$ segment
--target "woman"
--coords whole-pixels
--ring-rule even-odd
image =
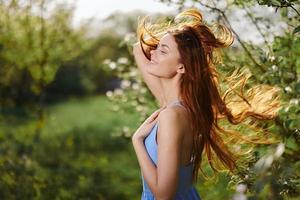
[[[139,43],[135,45],[133,50],[136,62],[146,84],[159,103],[161,108],[153,113],[137,130],[132,137],[132,141],[138,160],[141,169],[143,186],[142,200],[159,199],[165,200],[170,199],[201,199],[193,184],[197,179],[198,172],[201,168],[202,152],[206,153],[207,161],[215,172],[223,166],[232,171],[237,167],[237,153],[233,154],[225,143],[225,138],[236,138],[235,142],[249,140],[235,132],[224,131],[217,123],[219,119],[225,118],[232,124],[240,123],[249,116],[258,119],[270,119],[274,118],[279,108],[279,102],[269,97],[277,94],[278,90],[270,87],[260,88],[259,93],[253,89],[251,99],[242,98],[239,103],[231,94],[231,98],[235,102],[232,108],[229,108],[230,102],[225,102],[225,96],[221,98],[218,86],[218,78],[215,65],[218,60],[215,53],[218,48],[230,46],[234,39],[229,29],[221,25],[215,25],[210,27],[203,22],[201,13],[195,9],[190,9],[179,14],[173,22],[148,25],[143,19],[138,28]],[[257,143],[266,141],[256,139]]]

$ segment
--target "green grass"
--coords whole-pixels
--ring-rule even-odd
[[[37,122],[34,115],[16,114],[7,113],[2,115],[2,119],[0,123],[0,152],[2,156],[0,160],[0,180],[0,199],[19,198],[15,195],[24,195],[23,199],[73,199],[77,198],[98,199],[140,199],[141,185],[138,164],[130,140],[119,137],[113,137],[112,133],[122,126],[135,127],[137,123],[138,113],[118,113],[111,111],[112,103],[107,100],[105,96],[93,96],[79,99],[74,99],[46,106],[46,117],[39,141],[34,140],[34,133]],[[9,192],[15,187],[22,191],[17,194]],[[6,164],[12,161],[12,166]]]
[[[120,137],[113,137],[112,134],[123,126],[128,126],[132,132],[139,125],[138,118],[138,113],[113,112],[111,109],[113,105],[105,96],[92,96],[78,99],[72,99],[47,106],[45,119],[39,140],[35,140],[35,130],[37,121],[33,115],[26,115],[20,111],[3,114],[0,124],[0,153],[2,152],[0,159],[0,192],[0,199],[14,199],[20,195],[24,199],[123,199],[140,199],[142,188],[139,166],[130,140]],[[196,186],[202,199],[230,199],[230,193],[227,187],[229,178],[221,175],[219,181],[205,181],[201,178]],[[18,188],[19,193],[12,193],[13,188]],[[207,192],[208,188],[214,192]]]
[[[111,110],[112,104],[113,103],[109,102],[105,96],[93,96],[80,99],[74,99],[67,102],[61,103],[47,107],[48,117],[43,130],[43,134],[59,134],[64,132],[68,132],[75,129],[84,129],[88,127],[94,127],[101,132],[111,130],[115,127],[126,126],[124,125],[131,126],[137,118],[137,115],[126,113],[123,114],[117,113]]]

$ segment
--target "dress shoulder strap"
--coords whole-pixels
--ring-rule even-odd
[[[182,103],[182,101],[178,100],[176,100],[172,102],[166,107],[171,107],[175,105],[178,105],[184,108],[185,110],[186,108]]]

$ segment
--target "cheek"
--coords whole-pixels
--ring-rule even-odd
[[[162,69],[163,69],[167,72],[172,73],[176,72],[177,66],[179,63],[174,58],[170,56],[171,57],[166,57],[166,58],[161,60],[161,62],[159,62],[160,65]]]
[[[178,63],[173,61],[175,60],[174,59],[170,59],[166,58],[165,59],[161,59],[155,64],[151,64],[148,69],[147,71],[151,74],[159,77],[170,78],[174,76],[177,72],[176,71],[176,67]]]

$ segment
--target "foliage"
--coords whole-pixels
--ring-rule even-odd
[[[299,88],[300,79],[299,74],[300,69],[299,50],[300,49],[299,38],[295,30],[299,19],[294,0],[287,3],[283,1],[267,1],[261,2],[252,1],[248,2],[242,1],[220,1],[183,1],[161,0],[165,2],[178,5],[178,9],[182,10],[187,5],[191,5],[217,14],[217,18],[232,29],[239,44],[225,52],[223,52],[224,56],[223,65],[220,65],[218,69],[222,74],[229,73],[236,67],[250,69],[253,75],[250,84],[266,84],[278,86],[285,92],[282,95],[282,107],[275,121],[269,121],[261,122],[263,127],[267,127],[270,132],[274,133],[281,141],[280,143],[271,145],[258,145],[255,150],[254,159],[249,161],[248,167],[243,168],[236,174],[232,176],[228,190],[234,199],[284,199],[297,198],[300,196],[299,185],[299,152],[300,134],[299,101],[300,97]],[[146,108],[153,102],[153,98],[148,90],[145,95],[133,90],[133,86],[145,90],[144,86],[139,77],[129,79],[127,75],[131,71],[135,71],[135,68],[132,69],[133,63],[121,64],[117,61],[107,62],[107,66],[117,73],[119,77],[123,78],[125,87],[107,93],[108,98],[117,104],[120,99],[125,99],[122,103],[126,103],[142,110],[140,119],[144,119],[150,112]],[[254,25],[262,38],[263,44],[257,44],[250,42],[243,41],[232,26],[229,16],[230,14],[230,8],[234,10],[242,9],[247,13],[244,20]],[[289,26],[280,36],[267,31],[273,24],[267,19],[260,17],[255,17],[256,13],[250,10],[252,6],[257,6],[258,3],[264,5],[273,6],[282,10],[279,20]],[[212,196],[203,192],[201,196],[205,199],[222,199],[223,190],[219,190],[220,192]],[[202,182],[198,185],[199,191],[203,186],[203,191],[207,191],[206,185]],[[138,98],[146,98],[146,101],[138,102]],[[134,41],[127,40],[130,47]],[[231,192],[236,188],[236,194]],[[213,179],[206,182],[213,183]],[[219,7],[223,5],[224,11]],[[272,40],[266,39],[271,36]],[[288,10],[288,7],[293,8]]]
[[[70,27],[74,8],[68,4],[56,4],[57,1],[34,0],[30,1],[6,0],[0,2],[0,92],[1,96],[0,133],[0,199],[139,199],[142,188],[138,166],[129,138],[142,121],[157,107],[157,103],[143,82],[133,59],[131,46],[135,41],[135,31],[137,15],[145,15],[141,13],[122,14],[118,13],[109,17],[103,25],[104,29],[94,37],[88,37],[88,23],[76,28]],[[201,176],[196,186],[203,199],[299,199],[300,193],[299,186],[300,100],[299,11],[299,2],[291,0],[253,0],[249,1],[233,0],[224,1],[160,0],[163,2],[178,5],[178,10],[192,5],[214,16],[216,20],[230,27],[235,34],[236,42],[234,46],[223,53],[224,61],[218,68],[221,74],[231,73],[235,68],[248,68],[252,74],[250,84],[264,83],[281,87],[284,92],[282,96],[283,106],[276,121],[265,121],[260,123],[281,140],[278,144],[257,146],[248,164],[236,174],[221,173],[217,179],[206,180]],[[93,97],[82,100],[57,103],[56,95],[81,94],[92,94],[97,91],[105,91],[104,86],[110,77],[121,79],[120,88],[105,92],[108,99]],[[250,23],[257,31],[261,44],[243,40],[233,25],[231,14],[243,11],[241,18],[245,24]],[[45,103],[45,92],[53,96],[54,105],[44,105],[44,115],[36,115],[32,106],[23,106],[26,101],[32,102],[34,106]],[[254,7],[267,8],[274,8],[274,16],[260,17]],[[274,25],[282,23],[283,31],[279,34],[273,31]],[[238,126],[237,129],[247,133],[243,128]],[[115,34],[115,26],[120,31]],[[124,32],[128,32],[123,41]]]
[[[76,99],[45,107],[49,117],[47,119],[39,142],[35,141],[34,135],[35,129],[36,117],[32,116],[25,119],[23,115],[16,115],[8,113],[2,116],[0,123],[0,199],[22,199],[26,200],[37,199],[73,199],[101,199],[105,200],[114,199],[138,199],[141,188],[139,180],[139,173],[137,169],[137,163],[133,151],[126,140],[111,136],[109,133],[113,132],[114,128],[131,122],[135,120],[136,116],[124,113],[117,116],[109,111],[111,104],[104,96],[98,96],[78,100]],[[127,121],[121,120],[126,117]]]
[[[10,106],[23,104],[27,101],[33,101],[33,98],[41,97],[44,91],[46,86],[54,80],[56,73],[61,65],[79,55],[82,50],[88,47],[89,43],[82,41],[87,27],[83,26],[75,30],[70,26],[72,18],[73,8],[63,4],[54,4],[49,1],[41,1],[35,0],[30,2],[12,1],[1,1],[0,6],[0,28],[1,32],[0,37],[0,61],[1,65],[0,92],[2,97],[1,102],[2,106]],[[49,12],[49,6],[54,6],[53,10]]]

